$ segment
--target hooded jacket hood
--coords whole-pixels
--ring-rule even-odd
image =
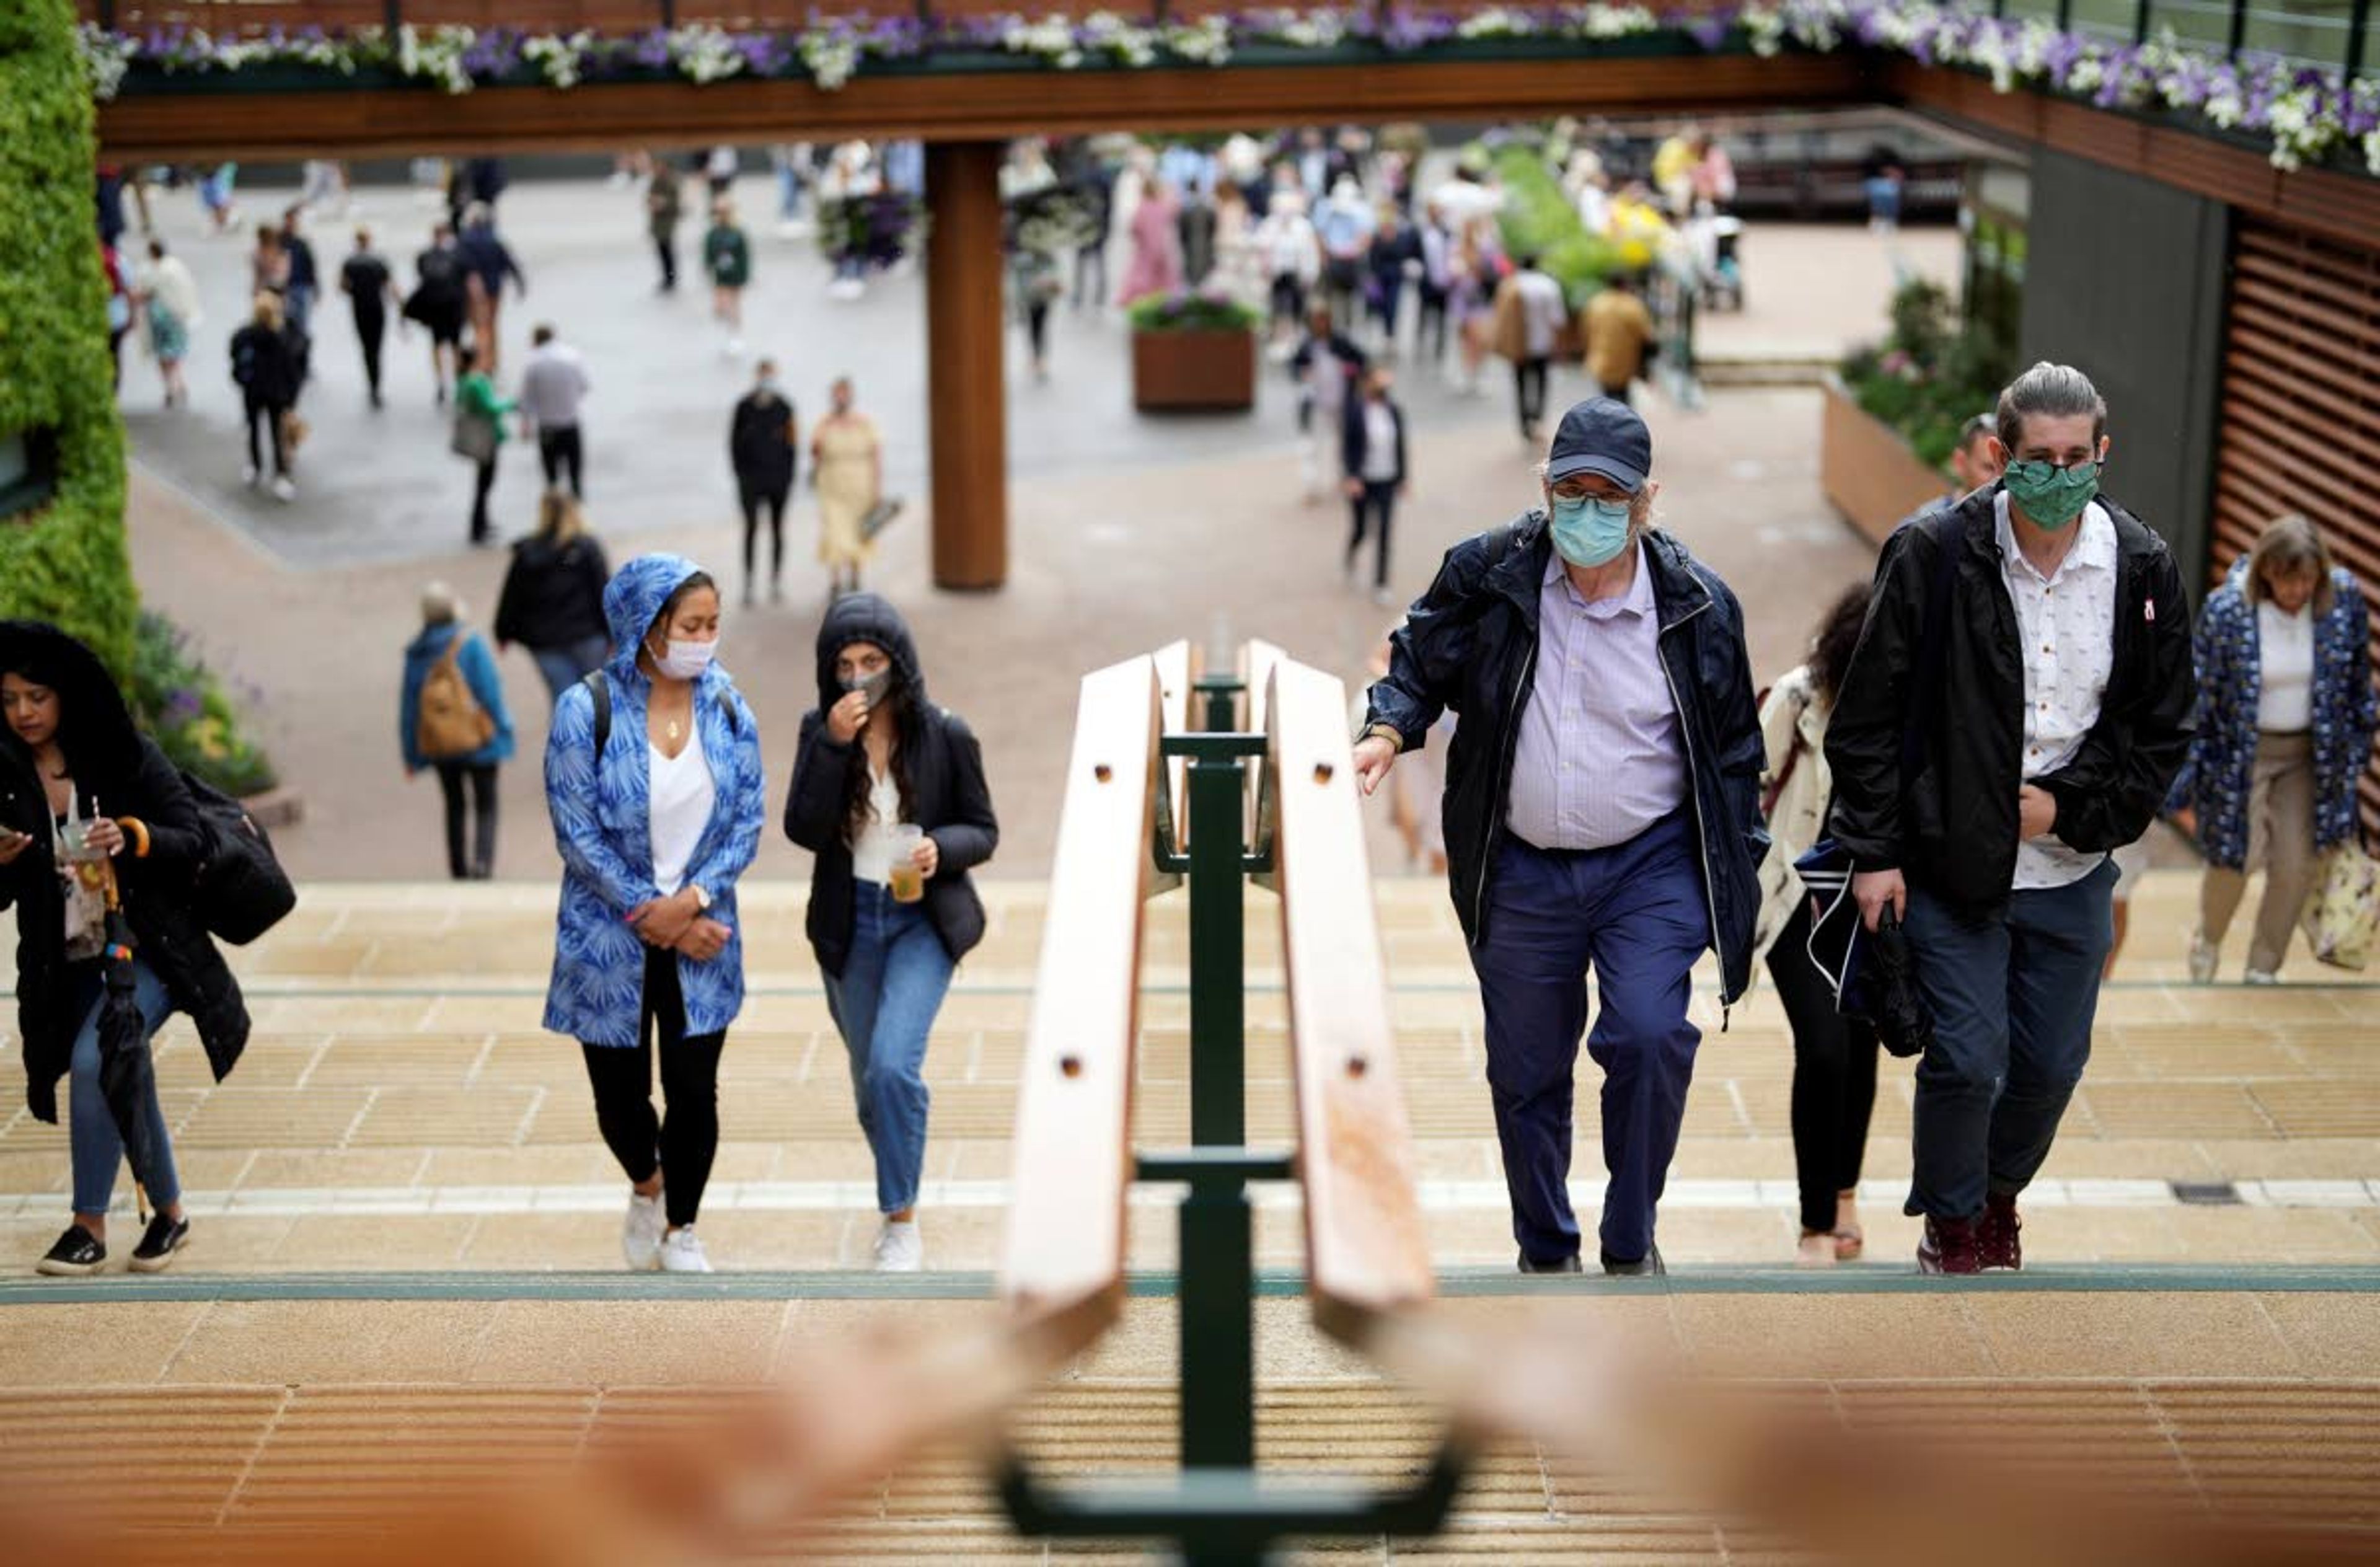
[[[636,668],[637,654],[656,616],[678,587],[701,569],[692,561],[674,553],[658,553],[637,556],[622,565],[604,587],[601,604],[613,644],[609,669],[614,680],[643,679]]]
[[[28,620],[0,621],[0,673],[14,673],[57,692],[61,704],[60,736],[71,769],[79,778],[124,777],[136,769],[140,756],[139,733],[119,686],[94,652],[75,638],[49,623]],[[21,759],[29,759],[25,747],[9,727],[0,723],[0,743]]]
[[[817,670],[821,714],[831,709],[844,694],[834,669],[840,650],[853,642],[867,642],[886,652],[913,707],[921,711],[928,705],[928,695],[914,641],[904,619],[889,601],[875,593],[849,594],[834,601],[821,623],[817,643]]]

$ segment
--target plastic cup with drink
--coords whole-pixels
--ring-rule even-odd
[[[924,840],[924,830],[920,826],[904,823],[891,828],[892,857],[888,879],[888,889],[896,903],[909,904],[920,901],[924,894],[925,874],[916,860],[916,852]]]

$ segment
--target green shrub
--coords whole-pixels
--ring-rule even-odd
[[[1135,332],[1252,331],[1265,320],[1262,312],[1226,293],[1160,292],[1146,294],[1129,303],[1125,312]]]
[[[175,763],[236,798],[273,788],[276,777],[265,755],[242,733],[237,711],[220,677],[190,649],[187,635],[162,615],[143,611],[137,619],[128,694],[137,719]]]
[[[1962,323],[1949,292],[1938,284],[1916,278],[1897,288],[1889,308],[1890,332],[1883,343],[1856,350],[1843,360],[1839,373],[1861,408],[1897,430],[1928,466],[1944,468],[1956,445],[1959,430],[1972,416],[1992,410],[2012,370],[2010,347],[1980,323]]]
[[[126,490],[124,436],[114,396],[105,326],[106,288],[94,228],[95,140],[92,99],[77,47],[71,0],[4,0],[0,18],[0,434],[55,436],[55,493],[32,510],[0,519],[0,615],[50,620],[86,641],[120,674],[130,665],[136,607],[123,523]]]
[[[1536,147],[1517,142],[1501,147],[1493,157],[1493,166],[1502,182],[1507,198],[1499,221],[1506,254],[1516,261],[1534,254],[1544,271],[1562,285],[1566,298],[1573,310],[1584,306],[1614,270],[1642,271],[1650,255],[1630,255],[1611,240],[1589,232]]]

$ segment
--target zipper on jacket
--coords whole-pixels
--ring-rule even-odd
[[[1521,675],[1509,702],[1505,723],[1506,743],[1498,760],[1499,771],[1492,781],[1491,802],[1505,802],[1512,758],[1517,751],[1518,735],[1513,726],[1523,693],[1530,689],[1538,655],[1538,635],[1532,636]],[[1475,942],[1477,934],[1484,931],[1484,902],[1487,884],[1492,871],[1494,839],[1501,830],[1502,815],[1491,819],[1487,843],[1483,846],[1478,883],[1475,890],[1473,929]]]
[[[1705,886],[1706,912],[1713,951],[1721,963],[1722,1033],[1728,1032],[1731,1004],[1726,997],[1727,977],[1725,971],[1727,957],[1716,918],[1715,888],[1709,859],[1711,851],[1699,798],[1699,769],[1695,757],[1689,716],[1684,713],[1676,684],[1664,657],[1659,656],[1657,636],[1657,654],[1678,716],[1680,732],[1685,742],[1689,774],[1689,792],[1694,807],[1698,836],[1697,861]],[[1711,606],[1707,594],[1703,602],[1657,635],[1665,636],[1682,626]]]

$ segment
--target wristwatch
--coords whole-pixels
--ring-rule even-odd
[[[707,890],[698,883],[687,883],[688,887],[694,894],[699,912],[708,913],[711,906],[712,900]]]
[[[1374,737],[1383,737],[1390,739],[1401,751],[1402,747],[1402,734],[1394,724],[1384,722],[1375,722],[1366,726],[1357,735],[1354,744],[1359,745]]]

